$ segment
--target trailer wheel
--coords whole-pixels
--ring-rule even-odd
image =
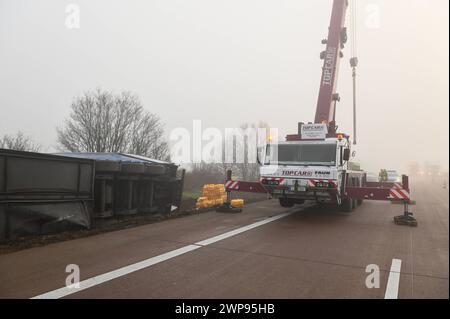
[[[279,198],[279,202],[281,206],[286,208],[290,208],[294,207],[295,203],[295,201],[291,199],[285,198]]]

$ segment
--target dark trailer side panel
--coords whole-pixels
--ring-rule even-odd
[[[0,149],[0,240],[13,239],[21,236],[53,233],[75,228],[89,228],[91,224],[91,209],[93,198],[93,187],[95,168],[95,162],[91,160],[66,157],[47,154],[16,151]]]

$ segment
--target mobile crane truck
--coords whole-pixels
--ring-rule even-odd
[[[417,222],[408,208],[416,203],[410,199],[409,178],[402,175],[402,182],[368,182],[366,178],[367,174],[355,163],[356,153],[352,148],[356,143],[356,68],[359,61],[355,55],[349,60],[353,71],[353,123],[354,129],[353,142],[348,134],[338,132],[335,115],[337,104],[340,100],[339,94],[336,92],[340,62],[343,57],[343,50],[348,39],[345,19],[349,0],[334,0],[328,38],[322,41],[326,48],[319,57],[324,60],[314,123],[298,123],[298,133],[286,136],[286,141],[266,144],[260,160],[260,182],[232,181],[232,172],[228,170],[225,185],[228,194],[234,191],[260,193],[268,193],[271,198],[278,199],[281,207],[292,207],[297,204],[303,204],[307,199],[322,203],[332,203],[337,208],[350,213],[365,200],[383,200],[404,205],[404,214],[393,218],[397,224],[417,226]],[[233,209],[230,204],[225,204],[220,211]]]

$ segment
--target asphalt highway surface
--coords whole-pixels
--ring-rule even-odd
[[[417,203],[412,209],[418,221],[418,227],[397,226],[392,218],[403,213],[403,207],[385,202],[365,202],[352,213],[339,213],[325,207],[309,204],[288,209],[280,207],[277,201],[271,200],[246,205],[242,213],[234,214],[210,212],[112,232],[20,251],[0,256],[0,298],[268,298],[368,298],[372,299],[449,298],[449,192],[439,183],[416,182],[412,187],[412,194]],[[79,267],[80,280],[79,287],[66,287],[66,281],[73,267]]]

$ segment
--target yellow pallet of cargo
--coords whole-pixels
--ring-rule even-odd
[[[235,200],[231,200],[231,206],[235,208],[240,208],[244,207],[244,200],[242,199],[233,199]]]
[[[216,206],[220,206],[227,202],[227,194],[225,188],[223,184],[205,184],[202,190],[202,197],[198,198],[196,205],[197,208],[202,209],[207,208],[211,208]]]

